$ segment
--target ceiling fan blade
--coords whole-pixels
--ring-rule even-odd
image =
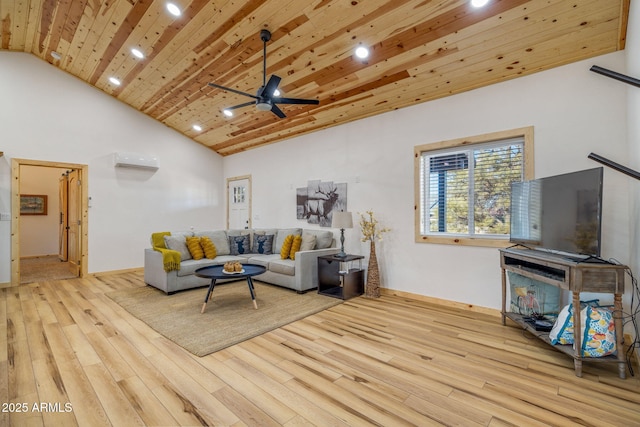
[[[280,118],[285,118],[286,116],[284,113],[277,105],[273,104],[271,110],[271,111],[275,114]]]
[[[273,97],[274,92],[277,88],[281,80],[281,78],[275,75],[272,75],[267,83],[261,90],[258,96],[265,96],[270,98]]]
[[[244,103],[230,107],[225,108],[225,110],[233,110],[244,107],[254,105],[257,103],[254,101],[250,101],[245,103]]]
[[[227,91],[246,96],[256,99],[258,99],[258,97],[254,95],[244,92],[231,88],[226,87],[212,83],[208,83],[209,86],[221,89]]]
[[[301,104],[318,105],[320,100],[310,99],[287,98],[286,98],[272,98],[272,101],[275,105],[275,103],[286,104]]]

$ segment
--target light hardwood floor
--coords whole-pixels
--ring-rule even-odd
[[[614,364],[584,363],[584,378],[575,377],[572,360],[514,327],[502,327],[499,318],[394,296],[371,300],[360,297],[323,312],[203,358],[193,356],[143,324],[104,295],[111,290],[144,286],[141,273],[126,273],[87,278],[34,283],[0,290],[0,404],[0,425],[113,426],[150,425],[290,426],[369,425],[396,426],[406,425],[515,426],[557,425],[622,426],[640,425],[640,375],[620,380]]]

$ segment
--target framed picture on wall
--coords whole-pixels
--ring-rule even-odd
[[[47,215],[47,195],[20,195],[20,215]]]

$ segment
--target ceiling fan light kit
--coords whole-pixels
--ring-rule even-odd
[[[260,30],[260,37],[263,42],[263,85],[257,90],[256,95],[251,94],[235,89],[223,86],[213,83],[208,83],[209,86],[252,98],[256,101],[247,102],[223,109],[222,111],[225,116],[229,117],[233,116],[232,110],[255,104],[257,110],[262,111],[270,111],[280,118],[286,118],[285,114],[276,104],[318,105],[320,101],[313,99],[287,98],[279,97],[280,92],[278,88],[281,78],[276,75],[271,75],[268,81],[266,79],[266,44],[271,38],[271,33],[265,29]]]

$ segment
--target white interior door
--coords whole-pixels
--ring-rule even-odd
[[[227,223],[228,229],[246,229],[251,228],[251,180],[250,176],[246,176],[227,179],[227,204],[228,208]]]

